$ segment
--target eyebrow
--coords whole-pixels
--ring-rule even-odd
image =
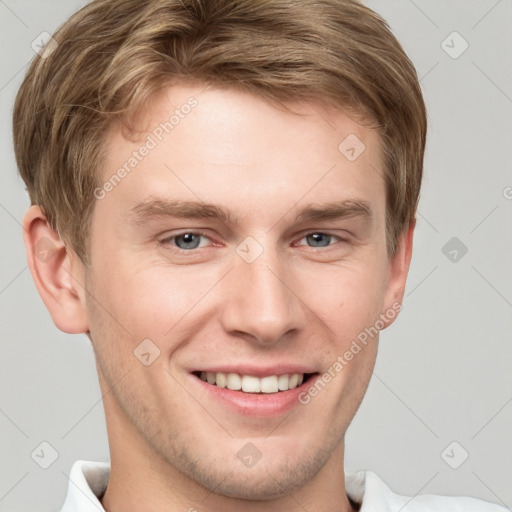
[[[235,225],[237,221],[236,214],[222,206],[198,201],[182,201],[157,198],[140,202],[130,210],[132,219],[135,224],[142,224],[161,217],[169,217],[191,219],[215,219],[227,224]],[[372,211],[368,202],[360,199],[349,199],[340,201],[317,204],[311,204],[302,209],[295,218],[295,223],[302,223],[310,221],[320,221],[337,220],[348,218],[361,217],[368,220],[372,219]]]

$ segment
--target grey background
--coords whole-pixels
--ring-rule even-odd
[[[512,365],[512,272],[510,267],[512,247],[512,181],[512,68],[510,64],[512,5],[510,0],[374,0],[366,2],[386,18],[418,69],[429,111],[430,129],[414,254],[402,313],[396,323],[382,334],[374,378],[347,435],[346,470],[373,469],[397,493],[413,496],[419,493],[475,496],[512,507],[512,384],[509,372]],[[0,317],[2,335],[0,365],[0,511],[48,511],[58,509],[64,500],[70,467],[76,459],[108,460],[108,447],[100,392],[91,348],[85,335],[69,336],[57,330],[38,295],[27,267],[20,222],[29,203],[22,181],[17,175],[12,148],[11,115],[14,98],[33,53],[31,42],[43,31],[51,32],[84,2],[72,1],[0,0],[0,153],[2,161],[0,176]],[[45,440],[58,451],[58,459],[45,471],[35,463],[30,454]],[[446,37],[456,30],[470,46],[457,58],[450,57],[464,48],[459,36]],[[469,456],[456,470],[446,464],[459,464],[466,450]],[[452,237],[457,237],[455,245],[442,249]],[[461,243],[468,249],[462,258]]]

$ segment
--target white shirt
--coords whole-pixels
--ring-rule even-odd
[[[346,493],[360,508],[360,512],[428,512],[432,511],[445,512],[511,512],[501,506],[478,499],[469,497],[453,497],[433,495],[420,495],[413,497],[404,496],[393,493],[387,485],[374,472],[367,470],[346,474]],[[78,460],[73,465],[70,475],[70,480],[67,495],[63,506],[60,512],[105,512],[99,500],[103,495],[107,486],[110,472],[110,464],[105,462],[94,462]]]

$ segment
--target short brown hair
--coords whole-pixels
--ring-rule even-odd
[[[28,190],[32,204],[40,204],[50,226],[59,232],[84,262],[88,262],[88,242],[90,218],[95,202],[93,191],[100,183],[100,172],[106,132],[114,119],[133,114],[157,89],[178,79],[238,88],[272,101],[316,100],[328,102],[331,106],[360,113],[372,121],[381,135],[386,186],[386,229],[388,254],[394,254],[399,236],[415,218],[421,183],[427,123],[425,108],[417,75],[413,65],[383,19],[356,0],[96,0],[88,4],[63,24],[53,36],[58,45],[34,59],[18,93],[14,109],[14,144],[18,168]]]

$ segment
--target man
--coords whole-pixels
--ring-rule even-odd
[[[471,498],[425,496],[412,498],[396,495],[371,470],[344,476],[344,435],[367,389],[377,353],[378,332],[392,323],[400,311],[411,254],[426,135],[425,109],[415,70],[382,18],[356,1],[98,0],[87,5],[68,20],[29,70],[17,98],[14,113],[15,156],[33,202],[22,223],[30,268],[36,285],[57,327],[67,333],[87,333],[93,346],[104,403],[111,457],[110,465],[81,461],[74,465],[63,511],[245,510],[250,511],[505,510],[498,506]],[[42,249],[52,257],[37,257]]]

